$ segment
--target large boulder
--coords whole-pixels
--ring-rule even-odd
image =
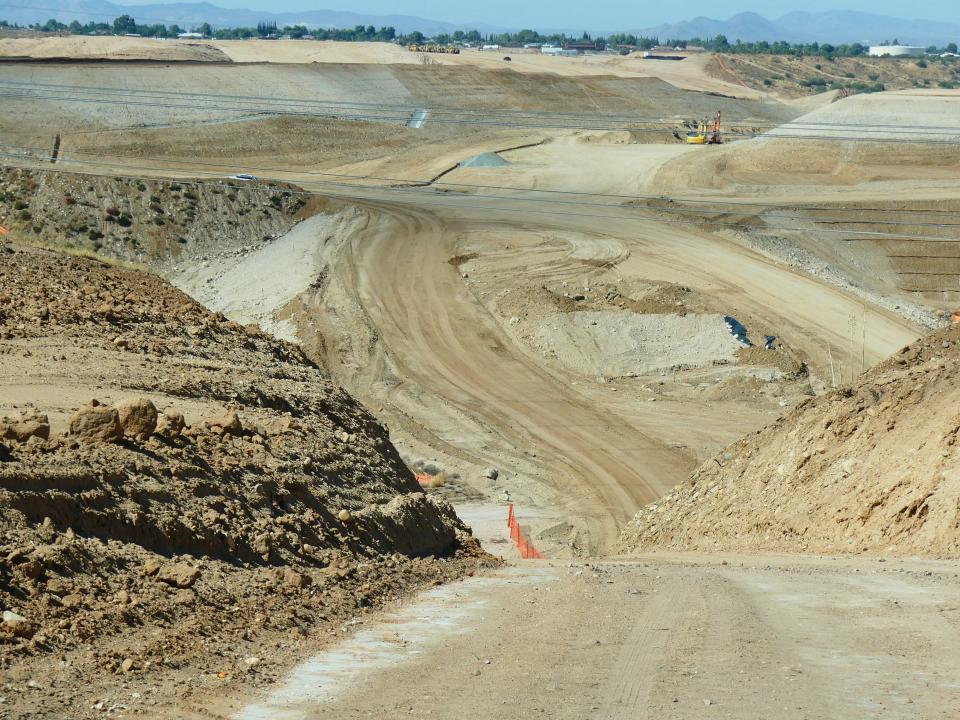
[[[32,437],[37,437],[45,441],[49,439],[50,433],[50,424],[47,416],[32,410],[22,411],[17,417],[10,418],[6,417],[0,419],[0,439],[10,440],[20,443],[25,443]]]
[[[148,398],[130,398],[118,402],[114,406],[118,414],[121,426],[125,435],[129,437],[143,440],[153,434],[157,428],[158,414],[156,407]]]
[[[114,442],[123,439],[123,429],[121,425],[118,411],[114,408],[100,404],[97,400],[93,400],[88,404],[81,407],[69,419],[69,430],[70,434],[80,440],[87,442]]]

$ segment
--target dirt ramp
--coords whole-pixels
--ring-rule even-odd
[[[732,445],[700,467],[685,484],[640,512],[622,534],[619,548],[626,552],[651,549],[744,550],[832,553],[865,553],[960,557],[960,456],[957,451],[958,423],[956,410],[960,395],[955,376],[960,366],[960,329],[954,326],[915,343],[867,372],[854,383],[800,405],[778,422]]]

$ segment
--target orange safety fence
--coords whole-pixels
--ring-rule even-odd
[[[8,234],[9,230],[6,228],[2,226],[0,226],[0,236],[2,236]]]
[[[415,476],[418,483],[422,486],[429,486],[433,479],[433,476],[426,474],[416,474]]]
[[[510,538],[516,544],[522,559],[543,559],[543,555],[534,546],[523,534],[521,527],[514,511],[513,503],[509,503],[508,508],[507,524],[510,531]]]

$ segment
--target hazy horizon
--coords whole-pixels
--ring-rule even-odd
[[[762,1],[756,0],[722,0],[709,6],[669,6],[659,3],[644,3],[627,7],[612,0],[600,0],[589,5],[562,0],[548,3],[538,0],[518,5],[511,0],[490,0],[480,5],[457,0],[325,0],[316,3],[293,0],[209,0],[212,4],[227,8],[244,8],[276,12],[295,12],[313,10],[335,10],[378,15],[409,15],[458,24],[480,23],[501,26],[541,28],[578,27],[593,30],[627,30],[683,21],[703,16],[723,21],[740,12],[754,12],[771,20],[793,11],[821,12],[835,10],[850,10],[907,19],[940,20],[951,18],[956,9],[955,0],[930,0],[910,7],[908,12],[903,3],[895,3],[891,0],[852,0],[839,7],[830,0],[810,0],[801,5],[783,0]],[[131,5],[155,4],[169,0],[115,0],[118,4]]]

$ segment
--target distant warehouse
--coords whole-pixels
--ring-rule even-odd
[[[919,57],[925,55],[925,49],[921,47],[898,45],[883,45],[879,46],[870,46],[868,54],[873,57],[898,56]]]

